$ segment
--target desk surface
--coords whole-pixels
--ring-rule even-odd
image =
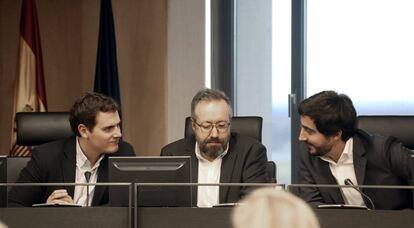
[[[95,227],[128,227],[128,208],[104,207],[98,207],[96,208],[0,208],[0,219],[11,227],[84,227],[88,228]],[[231,208],[140,208],[138,212],[138,228],[194,228],[192,227],[201,228],[226,228],[230,227],[230,219]],[[316,212],[321,222],[322,228],[328,228],[332,227],[337,228],[360,228],[364,227],[387,228],[391,227],[396,228],[403,228],[413,226],[414,222],[414,211],[409,210],[401,211],[383,211],[343,210],[325,209]]]

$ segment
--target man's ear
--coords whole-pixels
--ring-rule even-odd
[[[195,120],[191,118],[191,123],[192,129],[195,134],[196,131],[196,127]]]
[[[79,124],[78,127],[78,131],[81,137],[84,138],[88,138],[90,133],[88,128],[83,124]]]
[[[333,135],[333,136],[335,139],[336,140],[342,140],[342,136],[343,132],[344,131],[340,130]]]

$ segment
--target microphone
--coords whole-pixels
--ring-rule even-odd
[[[89,184],[90,179],[91,175],[91,172],[87,171],[84,173],[87,183],[88,184]],[[90,185],[86,185],[87,193],[86,206],[89,206],[89,186]]]
[[[344,180],[344,184],[350,186],[356,190],[364,197],[368,200],[371,206],[371,209],[374,210],[375,210],[375,206],[374,206],[373,202],[369,196],[365,194],[360,190],[356,187],[355,186],[352,181],[348,178]]]

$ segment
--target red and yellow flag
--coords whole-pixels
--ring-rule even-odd
[[[17,112],[42,112],[47,111],[46,95],[44,79],[44,74],[42,56],[40,36],[35,0],[23,0],[22,5],[20,28],[19,60],[18,62],[14,101],[13,130],[12,134],[10,156],[30,156],[30,151],[28,147],[20,146],[16,145],[16,134],[14,117]]]

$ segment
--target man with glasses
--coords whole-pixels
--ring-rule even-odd
[[[266,170],[265,165],[267,161],[266,148],[258,141],[252,138],[234,133],[230,132],[232,112],[230,100],[223,92],[210,89],[201,89],[193,98],[191,105],[191,110],[192,128],[195,134],[191,136],[172,143],[164,147],[161,152],[161,156],[191,156],[192,160],[192,174],[193,182],[218,184],[219,183],[266,183]],[[240,186],[234,187],[224,186],[219,188],[218,186],[199,186],[196,192],[194,187],[193,195],[197,196],[197,206],[202,207],[209,207],[221,203],[233,203],[238,201],[242,196],[246,194],[249,188]]]

